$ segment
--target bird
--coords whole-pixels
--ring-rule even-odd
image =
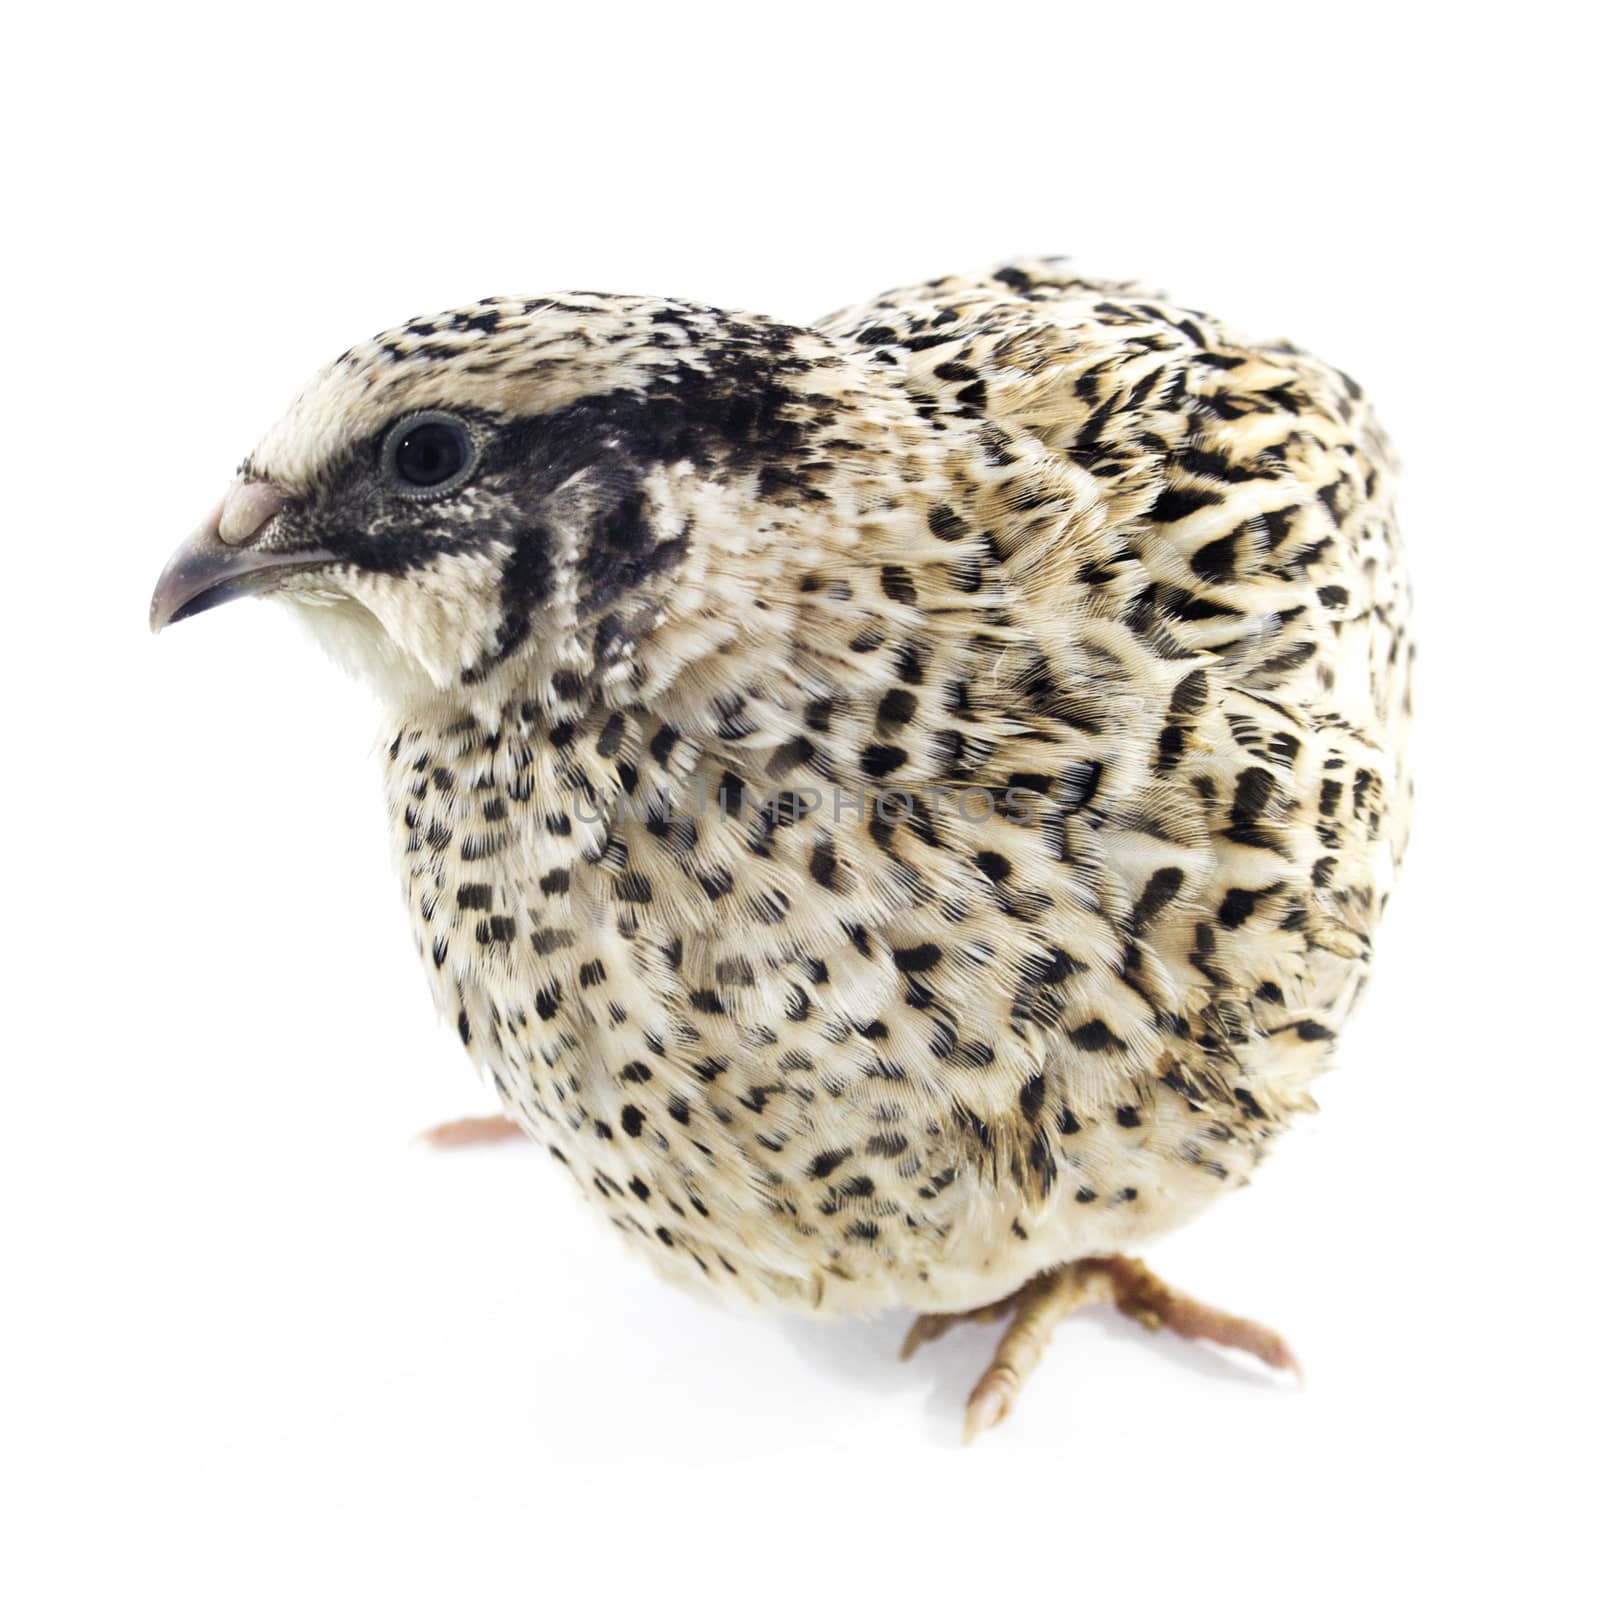
[[[245,460],[217,508],[166,565],[151,603],[153,629],[249,594],[274,596],[377,695],[388,822],[410,924],[436,1007],[497,1093],[504,1113],[444,1127],[441,1145],[526,1133],[663,1277],[736,1302],[824,1315],[913,1314],[905,1354],[964,1319],[1006,1323],[965,1408],[969,1440],[1008,1415],[1062,1318],[1093,1303],[1298,1371],[1282,1336],[1168,1287],[1136,1253],[1245,1184],[1311,1098],[1361,990],[1408,833],[1412,644],[1391,447],[1358,383],[1290,343],[1256,341],[1139,283],[1082,277],[1064,258],[1032,258],[895,291],[803,326],[672,298],[580,291],[491,299],[401,325],[347,351],[317,375]]]

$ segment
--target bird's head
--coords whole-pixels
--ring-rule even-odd
[[[579,697],[623,698],[659,686],[742,631],[769,629],[777,574],[825,557],[826,523],[848,521],[851,483],[865,482],[859,456],[893,455],[892,441],[874,438],[859,368],[818,333],[669,300],[582,294],[542,300],[489,300],[457,312],[413,321],[348,352],[321,372],[246,461],[218,508],[166,566],[151,604],[156,629],[244,594],[269,593],[291,600],[333,651],[397,703],[461,693],[480,703],[514,692],[556,706]],[[836,451],[828,438],[842,430],[863,437]]]

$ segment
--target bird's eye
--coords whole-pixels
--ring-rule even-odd
[[[477,449],[472,432],[459,418],[444,412],[424,412],[403,419],[391,429],[384,446],[384,463],[389,480],[403,493],[433,496],[446,493],[464,481],[476,463]]]

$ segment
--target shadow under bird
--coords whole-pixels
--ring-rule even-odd
[[[1410,647],[1389,450],[1356,383],[1288,344],[1252,342],[1135,284],[1086,281],[1058,261],[1030,261],[891,293],[804,327],[667,299],[586,293],[496,299],[412,322],[348,351],[310,383],[158,581],[155,628],[247,593],[277,596],[377,692],[386,720],[388,814],[417,946],[437,1004],[499,1093],[507,1115],[441,1129],[440,1143],[526,1131],[664,1274],[738,1299],[823,1312],[917,1311],[907,1349],[966,1315],[1010,1321],[967,1406],[968,1437],[1004,1416],[1062,1316],[1091,1301],[1293,1367],[1278,1336],[1170,1290],[1130,1253],[1242,1184],[1300,1110],[1362,986],[1406,830]]]

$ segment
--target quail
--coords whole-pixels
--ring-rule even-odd
[[[966,1408],[969,1438],[1005,1415],[1061,1317],[1091,1302],[1293,1367],[1280,1337],[1169,1289],[1132,1253],[1243,1183],[1310,1097],[1362,986],[1407,829],[1411,645],[1389,448],[1357,383],[1289,344],[1254,342],[1137,284],[1086,280],[1055,259],[902,289],[804,327],[670,299],[594,293],[502,298],[410,322],[348,351],[320,373],[246,460],[218,508],[162,572],[151,607],[156,629],[246,593],[275,595],[375,691],[385,719],[387,809],[405,900],[434,1001],[499,1094],[506,1116],[446,1127],[441,1143],[526,1132],[664,1275],[745,1301],[822,1312],[914,1311],[907,1350],[966,1315],[1009,1322]]]

